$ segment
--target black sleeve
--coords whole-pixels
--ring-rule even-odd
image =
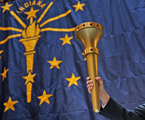
[[[145,104],[141,105],[133,110],[132,111],[130,110],[125,109],[125,108],[120,105],[115,101],[111,98],[110,99],[104,109],[101,109],[100,114],[110,119],[111,120],[145,120]]]

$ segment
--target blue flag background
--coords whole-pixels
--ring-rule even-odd
[[[145,4],[144,0],[104,0],[53,0],[19,0],[17,1],[1,4],[0,5],[0,120],[106,120],[108,119],[92,111],[91,95],[87,91],[86,79],[88,72],[86,62],[83,55],[84,47],[82,43],[75,38],[74,29],[76,26],[84,22],[96,22],[102,25],[104,29],[104,37],[99,41],[97,46],[99,50],[98,65],[99,75],[104,81],[104,85],[106,90],[110,96],[127,109],[132,109],[140,104],[145,103],[145,23]]]

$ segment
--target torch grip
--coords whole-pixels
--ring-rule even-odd
[[[99,90],[99,84],[95,79],[95,77],[98,77],[98,67],[97,54],[91,53],[92,54],[87,54],[86,57],[87,61],[88,71],[89,76],[93,82],[94,85],[92,90],[91,91],[92,103],[93,107],[93,111],[97,113],[100,111],[100,105]]]

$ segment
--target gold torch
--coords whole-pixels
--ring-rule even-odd
[[[99,24],[94,22],[85,22],[87,23],[83,23],[79,25],[75,28],[75,35],[77,39],[81,41],[84,45],[85,48],[84,53],[85,56],[87,61],[88,71],[89,76],[93,82],[94,85],[92,90],[91,91],[92,103],[94,112],[98,113],[100,111],[100,107],[99,90],[99,84],[96,80],[95,82],[95,77],[99,76],[98,75],[98,65],[97,58],[99,54],[99,52],[97,48],[96,49],[97,45],[97,44],[100,38],[101,39],[103,37],[104,33],[103,27]]]

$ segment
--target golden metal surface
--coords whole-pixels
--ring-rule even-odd
[[[84,44],[85,48],[84,53],[87,60],[88,72],[89,76],[93,82],[94,84],[93,89],[91,91],[92,103],[94,112],[98,113],[100,111],[100,107],[99,90],[99,84],[96,80],[95,82],[95,77],[99,76],[98,75],[98,65],[97,58],[99,53],[97,47],[96,49],[98,41],[104,36],[104,32],[103,28],[100,24],[93,22],[85,22],[87,23],[83,23],[77,26],[75,30],[75,34],[76,38],[82,42]]]
[[[89,47],[85,49],[84,52],[85,57],[86,55],[91,53],[92,55],[92,53],[100,55],[99,54],[99,52],[97,48]]]

